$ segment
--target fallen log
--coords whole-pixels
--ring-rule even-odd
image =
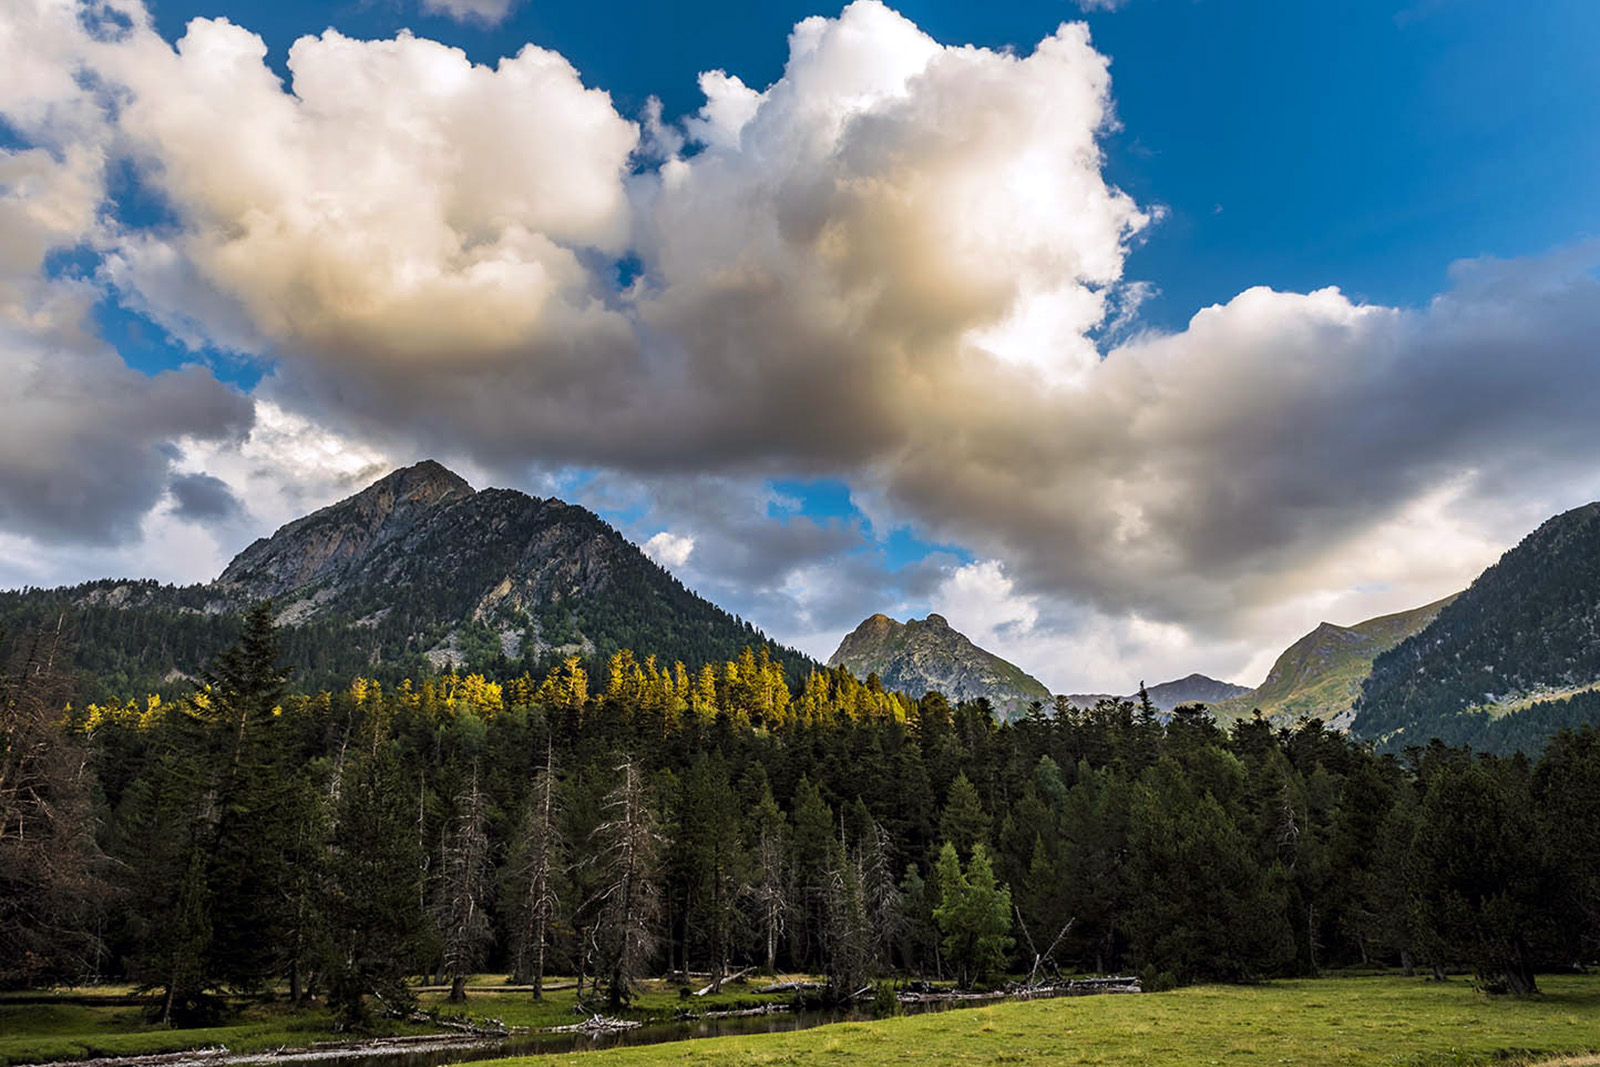
[[[625,1031],[635,1029],[644,1024],[635,1020],[627,1020],[595,1015],[579,1023],[541,1029],[537,1033],[576,1033],[601,1034]]]
[[[756,994],[768,994],[790,992],[797,992],[820,991],[826,988],[824,984],[810,981],[799,980],[772,984],[750,991]]]
[[[735,981],[756,969],[753,965],[739,971],[734,974],[713,982],[693,993],[694,997],[701,997],[706,995],[723,984]]]
[[[742,1009],[735,1009],[705,1012],[700,1017],[706,1019],[719,1019],[761,1016],[777,1013],[785,1013],[791,1011],[791,1006],[787,1004],[766,1004],[757,1007]]]

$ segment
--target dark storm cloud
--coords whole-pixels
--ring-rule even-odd
[[[125,367],[113,353],[41,346],[32,338],[0,329],[0,365],[6,366],[14,390],[0,425],[0,527],[48,542],[110,544],[137,538],[140,521],[164,494],[171,474],[171,442],[187,436],[213,440],[241,436],[251,426],[251,402],[217,382],[206,370],[190,369],[148,377]]]
[[[244,516],[243,506],[226,483],[215,477],[204,473],[176,475],[169,486],[176,503],[174,514],[181,518],[204,522],[219,522],[233,520]]]

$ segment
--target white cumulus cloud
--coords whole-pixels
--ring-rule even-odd
[[[687,563],[695,547],[694,537],[663,531],[657,533],[646,540],[642,546],[647,555],[664,566],[671,568],[679,568]]]

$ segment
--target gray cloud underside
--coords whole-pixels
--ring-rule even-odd
[[[209,474],[195,473],[174,477],[169,487],[175,502],[174,513],[177,517],[206,523],[238,520],[244,517],[245,509],[226,482]]]

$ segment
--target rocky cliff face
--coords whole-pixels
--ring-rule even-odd
[[[847,635],[829,661],[829,666],[843,666],[860,678],[876,672],[885,688],[903,691],[917,697],[930,690],[937,690],[953,701],[987,698],[1002,717],[1014,717],[1024,712],[1032,700],[1050,702],[1049,689],[1016,666],[979,647],[949,625],[941,615],[931,614],[925,619],[902,623],[876,613]]]

